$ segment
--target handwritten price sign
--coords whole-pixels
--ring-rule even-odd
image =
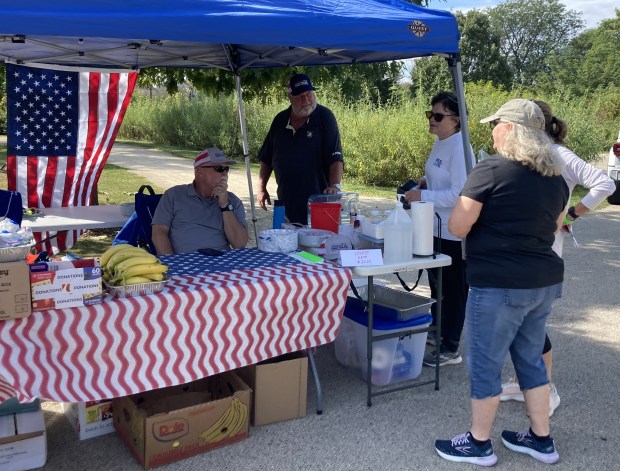
[[[370,266],[383,265],[383,261],[382,254],[380,249],[367,249],[363,250],[340,250],[340,264],[345,267]]]

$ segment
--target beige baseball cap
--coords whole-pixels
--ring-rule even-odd
[[[545,125],[545,119],[543,114],[539,107],[531,100],[519,99],[513,99],[503,105],[492,115],[481,120],[480,123],[487,123],[498,119],[522,125],[539,129],[544,129]]]

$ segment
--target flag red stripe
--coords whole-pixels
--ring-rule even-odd
[[[27,195],[28,207],[39,207],[38,194],[37,196],[38,173],[38,157],[28,156],[27,159]]]
[[[54,184],[56,180],[57,173],[58,157],[49,157],[48,160],[47,167],[45,171],[44,182],[44,189],[41,201],[44,207],[52,207]]]
[[[64,189],[61,202],[54,201],[54,206],[58,206],[65,207],[69,206],[72,189],[75,183],[74,180],[75,174],[76,156],[67,156],[66,159],[66,165],[65,174]]]
[[[17,159],[15,155],[7,155],[7,189],[11,191],[17,191]]]

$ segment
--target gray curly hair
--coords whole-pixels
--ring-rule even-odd
[[[553,142],[544,130],[518,124],[512,123],[512,131],[507,132],[501,149],[498,150],[500,154],[509,159],[519,162],[544,176],[553,176],[560,175],[564,167],[564,165],[556,150],[552,146]]]

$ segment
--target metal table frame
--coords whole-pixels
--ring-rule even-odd
[[[427,257],[417,257],[410,261],[383,265],[379,266],[355,267],[351,268],[353,275],[368,277],[368,315],[367,338],[367,406],[372,406],[372,397],[410,388],[435,383],[435,390],[439,390],[439,355],[436,356],[435,375],[435,380],[421,381],[411,380],[399,385],[390,387],[383,387],[377,391],[373,391],[371,379],[372,375],[372,343],[376,341],[424,332],[435,333],[436,345],[439,345],[439,338],[441,329],[442,297],[437,295],[436,308],[436,325],[423,328],[413,328],[377,336],[373,336],[373,304],[374,290],[373,281],[375,275],[384,275],[394,273],[416,271],[421,269],[438,268],[437,285],[438,294],[442,292],[442,267],[451,265],[451,258],[443,253]]]

